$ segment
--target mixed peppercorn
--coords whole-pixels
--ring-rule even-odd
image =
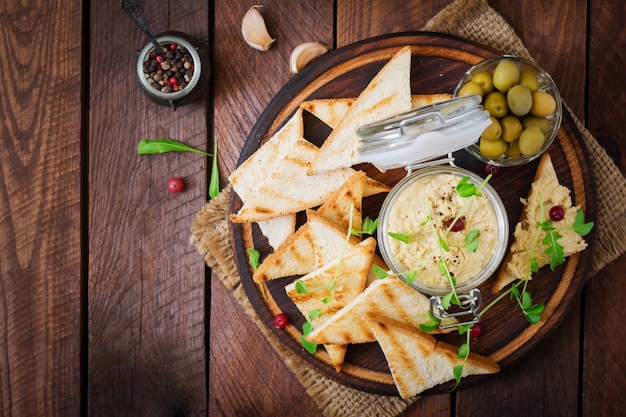
[[[190,82],[193,76],[194,70],[194,64],[192,56],[186,48],[172,42],[169,46],[162,46],[162,55],[151,52],[143,65],[143,72],[150,85],[157,90],[166,93],[172,93],[177,92],[185,88]]]

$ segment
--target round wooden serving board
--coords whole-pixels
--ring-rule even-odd
[[[246,142],[239,163],[243,162],[265,141],[285,123],[302,101],[315,98],[357,97],[383,65],[403,46],[412,45],[411,94],[452,93],[459,79],[470,66],[499,53],[461,39],[438,34],[413,32],[374,38],[338,49],[317,60],[296,76],[279,92],[258,120]],[[343,371],[339,374],[328,364],[326,352],[320,346],[316,355],[308,354],[299,342],[304,318],[285,294],[284,288],[294,277],[275,280],[267,283],[265,300],[252,279],[246,248],[255,248],[261,252],[261,260],[272,251],[256,224],[231,224],[232,243],[243,286],[260,319],[274,332],[284,345],[322,374],[350,387],[384,395],[398,395],[386,361],[377,342],[349,346]],[[591,247],[571,257],[553,272],[545,266],[528,285],[535,303],[546,302],[541,323],[530,325],[512,300],[505,298],[484,315],[482,322],[484,330],[481,338],[472,343],[472,351],[491,357],[504,367],[518,360],[548,335],[561,321],[584,283],[592,253],[593,234],[585,237]],[[571,189],[573,202],[583,208],[589,221],[596,217],[592,178],[578,130],[565,108],[562,126],[557,139],[549,150],[561,183]],[[522,167],[504,169],[490,181],[506,205],[512,232],[523,209],[519,198],[527,196],[537,165],[537,160]],[[327,126],[305,111],[305,138],[319,146],[330,132]],[[358,166],[372,177],[392,186],[406,174],[403,170],[389,171],[383,175],[370,165]],[[482,175],[483,165],[463,150],[456,153],[456,164]],[[365,198],[364,215],[376,218],[385,195]],[[274,315],[280,312],[286,313],[292,323],[284,329],[276,329],[273,323]],[[480,287],[485,305],[493,299],[490,279]],[[457,346],[463,343],[465,338],[456,333],[438,337]],[[242,204],[234,192],[231,201],[231,212],[237,212]],[[486,377],[469,377],[462,380],[460,388],[475,383]],[[438,393],[450,390],[453,383],[446,383],[427,392]]]

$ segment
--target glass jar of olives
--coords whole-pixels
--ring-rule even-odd
[[[548,73],[529,60],[520,57],[506,55],[485,60],[471,67],[464,75],[457,85],[454,96],[463,96],[471,94],[482,97],[481,105],[490,113],[491,125],[483,132],[478,143],[469,146],[467,150],[483,162],[499,166],[516,166],[530,162],[542,154],[552,143],[556,137],[561,124],[562,114],[562,106],[560,94],[554,81]]]

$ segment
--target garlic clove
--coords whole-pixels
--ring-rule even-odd
[[[330,48],[325,45],[318,42],[305,42],[294,48],[290,56],[290,71],[295,74],[302,70],[304,67],[316,58],[328,52]]]
[[[242,20],[242,34],[246,42],[253,48],[260,51],[267,51],[275,40],[269,34],[264,20],[259,10],[262,6],[258,5],[254,5],[247,11]]]

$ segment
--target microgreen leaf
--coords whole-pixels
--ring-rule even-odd
[[[387,278],[389,275],[389,273],[379,266],[377,265],[372,265],[372,269],[374,270],[374,275],[379,279]]]
[[[247,252],[249,257],[249,262],[255,272],[259,268],[260,253],[259,251],[252,248],[247,248]]]
[[[154,139],[156,140],[143,139],[138,144],[137,151],[139,155],[160,154],[170,152],[193,152],[212,157],[214,155],[197,149],[178,141],[170,139]]]
[[[409,236],[407,234],[403,234],[391,232],[388,232],[388,235],[393,238],[401,241],[408,244],[409,240]]]
[[[545,303],[539,303],[541,304],[536,304],[527,309],[526,312],[528,314],[539,315],[543,312],[545,307]]]
[[[525,291],[521,295],[521,306],[523,310],[525,310],[529,309],[532,305],[532,298],[530,293]]]
[[[298,294],[307,294],[308,292],[308,290],[306,284],[303,280],[300,279],[295,282],[295,287],[297,295]]]
[[[462,335],[469,331],[473,324],[461,324],[463,325],[459,325],[458,328],[459,335]]]
[[[542,318],[538,315],[534,314],[526,314],[526,319],[532,324],[537,324],[541,319]]]
[[[457,384],[461,382],[460,381],[462,376],[464,365],[465,364],[460,364],[453,367],[453,374],[456,382]]]
[[[215,198],[219,194],[220,190],[220,182],[217,157],[217,140],[215,140],[214,145],[214,150],[213,154],[212,163],[211,176],[209,182],[209,198]]]
[[[326,297],[321,300],[321,302],[324,304],[329,304],[331,301],[332,303],[333,297]]]
[[[459,347],[457,355],[458,358],[464,357],[468,355],[469,355],[470,348],[468,344],[466,342]]]
[[[536,257],[532,257],[530,261],[530,266],[531,272],[536,273],[539,271],[539,266],[538,261]]]
[[[317,345],[306,340],[305,337],[313,331],[313,327],[311,323],[308,321],[303,324],[303,333],[300,339],[303,346],[309,353],[314,354],[316,353]]]
[[[405,280],[407,284],[411,284],[417,277],[417,271],[412,271],[408,273],[407,273],[405,277]]]
[[[434,331],[438,326],[440,322],[440,320],[435,317],[431,311],[427,311],[427,313],[430,319],[430,321],[425,323],[420,324],[419,326],[423,331],[430,332]]]
[[[441,301],[442,302],[442,306],[447,310],[450,307],[453,295],[452,291],[443,297]]]
[[[312,322],[314,321],[322,315],[322,311],[319,309],[314,309],[309,312],[309,321]]]
[[[476,229],[474,229],[468,233],[465,240],[466,244],[466,248],[468,252],[475,252],[477,249],[479,245],[479,240],[480,230]]]
[[[445,240],[443,238],[439,238],[439,244],[442,249],[447,252],[449,251],[449,247]]]
[[[573,230],[578,234],[582,236],[587,235],[591,231],[594,226],[594,222],[589,222],[585,223],[583,210],[579,209],[577,212],[573,226]]]
[[[457,194],[461,197],[466,198],[475,195],[476,187],[474,184],[469,182],[470,179],[469,176],[465,176],[459,181],[456,187]]]
[[[378,218],[374,219],[374,220],[366,216],[363,220],[362,222],[362,226],[363,232],[367,234],[372,235],[374,234],[377,228],[379,222]]]

